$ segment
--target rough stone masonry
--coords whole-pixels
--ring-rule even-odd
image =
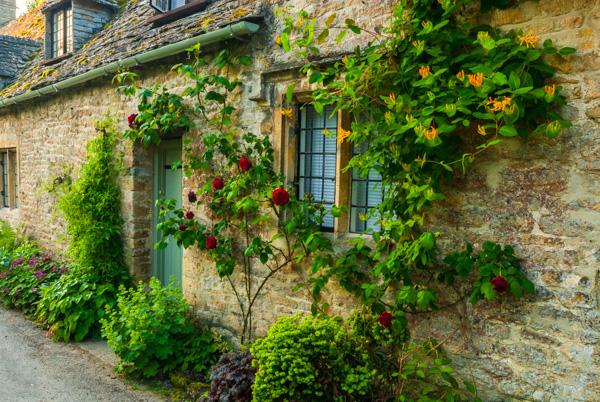
[[[600,135],[597,127],[600,120],[600,6],[599,0],[518,0],[509,10],[495,11],[481,21],[505,30],[518,29],[535,32],[541,41],[551,37],[557,46],[577,47],[576,55],[548,59],[558,72],[552,82],[563,86],[569,101],[562,111],[575,123],[557,139],[507,140],[481,157],[465,176],[456,176],[454,184],[446,186],[447,199],[433,208],[427,227],[442,233],[441,246],[456,249],[468,242],[478,247],[485,240],[514,245],[526,275],[536,284],[537,294],[515,301],[500,298],[480,304],[469,311],[469,330],[448,346],[465,380],[472,369],[484,401],[532,400],[537,401],[600,401],[600,308],[598,304],[600,253]],[[86,142],[95,132],[90,120],[110,109],[120,116],[122,129],[126,128],[126,117],[135,111],[136,101],[115,93],[109,76],[68,91],[0,110],[0,145],[17,141],[20,165],[20,209],[10,211],[0,210],[0,217],[16,224],[20,223],[46,250],[60,250],[64,243],[55,244],[62,232],[62,221],[52,216],[55,197],[40,188],[62,174],[61,165],[81,166]],[[251,56],[253,65],[236,72],[245,85],[237,94],[239,130],[273,136],[285,88],[298,77],[290,70],[277,72],[278,66],[289,61],[273,44],[273,38],[282,29],[273,12],[273,5],[263,2],[259,8],[264,18],[262,31],[248,42],[239,44],[234,51]],[[123,233],[127,257],[133,273],[144,279],[151,275],[153,150],[137,144],[124,147],[127,172],[122,181],[124,226]],[[218,279],[213,265],[196,250],[186,250],[184,257],[184,291],[199,321],[216,326],[221,333],[232,338],[239,332],[238,304],[225,281]],[[278,316],[309,312],[310,300],[305,293],[290,291],[298,279],[292,272],[282,272],[268,285],[255,310],[257,335],[263,335]],[[386,1],[294,1],[294,5],[322,19],[335,11],[340,19],[354,18],[358,25],[381,26],[390,10]],[[186,84],[170,70],[170,66],[184,59],[175,57],[153,66],[135,69],[145,87],[161,81],[177,92]],[[443,337],[458,325],[456,316],[450,313],[413,322],[415,336]],[[333,287],[327,294],[332,314],[348,315],[355,305],[352,297]],[[351,37],[340,46],[329,43],[324,57],[352,49],[360,38]],[[184,179],[184,193],[203,185],[208,177],[196,176]],[[231,11],[244,14],[244,1],[228,2]],[[462,355],[462,338],[465,334],[467,362]],[[340,248],[346,240],[343,236],[335,240]]]

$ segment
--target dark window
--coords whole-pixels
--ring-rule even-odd
[[[151,5],[155,8],[162,13],[170,11],[183,6],[189,3],[194,0],[151,0]]]
[[[16,153],[15,151],[11,151],[13,160],[14,162],[13,166],[14,170],[14,201],[15,199],[14,207],[18,209],[18,163]]]
[[[0,155],[0,167],[2,171],[2,207],[9,207],[9,184],[8,186],[9,179],[8,166],[9,168],[8,161],[8,155],[6,151],[3,151]]]
[[[328,135],[324,135],[324,131],[330,131],[337,135],[337,114],[332,115],[334,106],[326,106],[322,114],[317,113],[313,106],[307,105],[301,111],[299,124],[298,165],[298,198],[302,199],[311,192],[316,203],[323,201],[325,208],[330,208],[335,201],[336,171],[336,163],[337,145],[335,135],[330,139]],[[323,230],[332,231],[334,227],[334,218],[329,213],[325,218],[322,226]]]
[[[52,13],[51,45],[51,57],[54,58],[73,52],[73,45],[72,10],[69,6],[68,8],[63,8]]]
[[[379,172],[372,170],[363,176],[357,170],[353,169],[352,174],[351,192],[350,225],[350,231],[356,233],[361,233],[367,229],[379,230],[381,226],[379,216],[374,216],[367,220],[360,219],[360,215],[366,216],[367,212],[371,209],[378,206],[383,200],[383,189]],[[353,156],[362,154],[366,151],[368,144],[364,142],[353,146]]]

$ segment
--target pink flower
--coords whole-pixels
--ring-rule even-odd
[[[219,190],[223,189],[224,185],[224,183],[222,179],[220,178],[215,178],[212,183],[212,186],[214,190]]]
[[[506,291],[509,285],[508,281],[503,277],[499,275],[489,281],[493,284],[493,289],[496,291],[501,293]]]
[[[286,205],[289,201],[289,196],[288,192],[284,189],[276,189],[273,194],[273,201],[275,205],[280,206]]]
[[[393,317],[392,314],[386,311],[382,313],[381,313],[378,319],[379,323],[385,328],[389,328],[391,326]]]
[[[241,158],[239,161],[239,165],[242,171],[246,172],[247,171],[252,167],[252,165],[251,161],[247,158]]]
[[[206,243],[206,248],[209,250],[215,249],[217,246],[217,240],[215,237],[211,236],[207,238]]]

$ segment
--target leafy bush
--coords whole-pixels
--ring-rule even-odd
[[[108,114],[97,125],[97,131],[103,133],[88,142],[87,147],[87,160],[81,169],[78,177],[74,183],[66,188],[64,193],[58,200],[58,209],[67,222],[67,232],[70,239],[69,252],[74,261],[81,269],[93,272],[99,275],[118,275],[124,268],[124,264],[120,234],[121,230],[121,219],[119,215],[120,203],[120,189],[117,182],[119,171],[119,164],[113,153],[113,149],[116,143],[114,120]]]
[[[184,370],[191,369],[201,372],[208,372],[209,368],[218,360],[220,345],[213,333],[206,331],[198,331],[190,321],[185,318],[189,306],[183,296],[181,290],[169,284],[165,289],[156,278],[151,278],[149,293],[145,291],[143,282],[140,282],[138,289],[127,289],[123,286],[120,287],[116,307],[110,305],[106,307],[106,318],[102,318],[102,333],[108,340],[108,346],[121,358],[121,362],[114,371],[150,377],[155,376],[160,368],[165,373],[178,369]]]
[[[252,384],[254,384],[257,368],[252,366],[253,357],[248,349],[247,351],[236,353],[231,353],[223,355],[216,364],[212,367],[210,377],[212,384],[207,396],[200,400],[204,402],[247,402],[252,401]]]
[[[253,387],[254,399],[262,401],[289,400],[305,401],[318,399],[336,401],[351,400],[372,400],[371,379],[377,372],[369,367],[368,358],[358,351],[356,338],[334,319],[330,318],[316,319],[311,316],[304,318],[297,315],[291,317],[281,317],[269,331],[267,337],[257,340],[250,350],[255,359],[253,365],[259,367]]]
[[[4,249],[8,253],[12,252],[17,245],[17,241],[18,237],[14,229],[4,220],[0,220],[0,249]]]
[[[59,264],[51,260],[49,255],[39,256],[39,250],[33,242],[27,242],[22,244],[11,253],[4,253],[0,259],[0,299],[6,306],[20,308],[26,315],[35,312],[37,304],[41,296],[42,288],[55,281],[69,269],[63,264]]]
[[[117,287],[114,283],[129,283],[130,277],[125,273],[115,277],[98,276],[75,269],[67,275],[62,276],[58,281],[52,283],[42,291],[42,297],[38,305],[36,313],[38,321],[49,327],[55,341],[62,339],[67,342],[72,338],[77,342],[88,338],[101,339],[101,328],[100,319],[105,315],[105,306],[112,307],[116,302]]]

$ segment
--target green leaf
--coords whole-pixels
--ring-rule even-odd
[[[510,289],[512,293],[515,297],[520,298],[522,295],[522,288],[520,284],[519,284],[517,280],[514,280],[510,285]]]
[[[577,49],[569,47],[565,47],[561,49],[560,48],[559,53],[562,55],[567,55],[575,53],[577,50]]]
[[[342,30],[338,35],[337,39],[336,41],[338,45],[344,38],[347,32],[347,30]]]
[[[515,90],[520,87],[520,79],[516,72],[515,71],[511,71],[508,81],[509,87],[514,90]]]
[[[512,137],[517,135],[517,132],[515,128],[511,126],[503,126],[499,129],[499,133],[504,136],[508,137]]]
[[[288,86],[286,93],[286,99],[288,104],[291,104],[292,102],[294,92],[295,88],[295,83],[292,83],[292,84]]]
[[[534,88],[531,86],[527,87],[525,87],[517,89],[514,92],[514,94],[519,95],[524,94],[532,90]]]
[[[326,39],[329,35],[329,29],[326,28],[319,34],[318,39],[318,44],[320,45],[324,43]]]

